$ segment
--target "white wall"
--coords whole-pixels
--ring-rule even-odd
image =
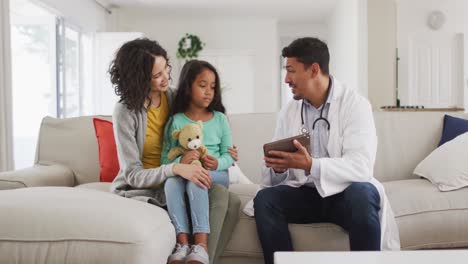
[[[89,89],[83,93],[88,96],[85,100],[90,102],[90,109],[86,109],[93,115],[112,115],[116,103],[121,98],[115,94],[114,88],[110,80],[110,74],[108,73],[109,67],[115,56],[115,54],[120,47],[126,42],[134,39],[143,37],[143,33],[133,32],[102,32],[94,34],[94,54],[96,54],[94,62],[94,79],[91,87],[86,87]],[[93,89],[93,87],[99,87],[99,89]]]
[[[187,33],[196,34],[206,45],[203,49],[212,51],[221,50],[227,50],[243,52],[248,51],[255,55],[254,60],[254,94],[254,112],[276,112],[279,108],[279,63],[277,23],[275,19],[265,18],[207,17],[191,17],[168,13],[163,16],[156,16],[152,12],[139,9],[123,9],[119,11],[117,27],[119,31],[136,31],[143,32],[146,37],[157,40],[164,47],[168,50],[174,67],[173,78],[177,80],[181,64],[176,58],[176,52],[179,40]]]
[[[378,109],[382,106],[395,105],[396,103],[395,91],[396,87],[396,22],[396,5],[395,0],[370,0],[368,3],[368,63],[368,91],[369,99],[374,109]]]
[[[468,33],[468,20],[467,16],[468,12],[468,4],[466,0],[446,0],[442,1],[438,0],[397,0],[397,43],[398,47],[404,47],[410,35],[419,34],[425,34],[431,36],[435,39],[449,35],[454,35],[458,33],[463,33],[465,37],[464,49],[466,54],[468,47],[467,37]],[[427,26],[427,18],[428,14],[438,9],[444,13],[446,17],[446,21],[444,25],[440,30],[434,31]],[[465,108],[466,110],[468,105],[467,96],[468,92],[467,88],[468,74],[467,64],[468,60],[465,54],[464,65],[465,63],[464,76],[464,84]]]
[[[367,0],[339,0],[328,22],[329,28],[329,39],[328,44],[330,51],[330,73],[337,78],[349,88],[358,90],[363,96],[367,97],[368,93],[367,82],[368,84],[367,69],[367,65],[368,61],[367,56]]]
[[[278,22],[279,47],[279,54],[281,54],[281,50],[285,47],[289,45],[292,41],[298,38],[305,37],[316,37],[326,42],[328,38],[328,26],[324,23],[318,23],[311,21],[289,21],[285,22]]]
[[[44,7],[48,7],[54,12],[60,15],[65,17],[72,23],[78,26],[83,30],[88,32],[105,31],[107,30],[110,17],[108,13],[93,0],[46,0],[35,0],[36,2],[44,4]]]
[[[319,23],[311,21],[282,21],[278,23],[278,33],[281,38],[293,38],[293,39],[301,37],[317,37],[321,39],[327,39],[328,33],[328,26],[324,23]]]
[[[457,24],[463,28],[464,36],[464,90],[464,104],[465,112],[468,112],[468,14],[468,1],[461,1],[462,3],[460,9],[457,11],[466,15],[460,15],[456,16],[460,19]]]

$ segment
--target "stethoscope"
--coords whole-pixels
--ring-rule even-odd
[[[324,122],[327,124],[327,129],[329,132],[330,128],[330,124],[328,120],[324,117],[323,116],[323,111],[327,102],[329,97],[332,84],[332,80],[330,77],[330,81],[326,96],[325,101],[320,111],[320,116],[313,122],[312,126],[312,130],[314,130],[317,123],[322,120]],[[302,100],[301,111],[301,122],[302,124],[301,129],[301,133],[304,134],[309,134],[305,126],[304,117],[304,107],[305,103],[304,101],[305,99]]]

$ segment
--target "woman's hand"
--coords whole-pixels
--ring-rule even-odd
[[[184,164],[174,164],[173,171],[174,175],[179,175],[184,178],[194,183],[200,187],[204,189],[208,189],[211,188],[212,181],[208,171],[202,167],[201,166]]]
[[[197,150],[191,150],[187,152],[181,157],[180,163],[185,164],[190,164],[195,160],[199,160],[200,158],[200,152]]]
[[[229,147],[228,150],[228,151],[231,155],[234,160],[234,161],[238,161],[238,151],[236,146],[234,145],[233,147]]]
[[[204,168],[208,170],[216,170],[218,166],[218,160],[214,157],[210,155],[206,154],[201,158]]]

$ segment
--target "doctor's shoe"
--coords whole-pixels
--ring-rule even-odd
[[[167,264],[185,264],[185,262],[186,258],[190,251],[189,245],[177,243],[172,253],[168,258]]]
[[[209,264],[209,258],[208,254],[206,250],[203,246],[196,244],[198,245],[193,245],[189,254],[186,259],[187,262],[185,263],[190,264]]]

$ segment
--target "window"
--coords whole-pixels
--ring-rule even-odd
[[[12,80],[14,154],[15,168],[30,167],[33,163],[38,131],[42,117],[49,115],[56,116],[55,70],[56,66],[55,41],[55,16],[45,10],[34,5],[27,1],[12,1],[11,6]]]
[[[80,35],[79,31],[68,25],[62,19],[58,19],[57,24],[58,32],[58,38],[60,45],[56,48],[58,48],[59,61],[58,72],[59,79],[58,86],[59,103],[58,108],[58,117],[72,117],[79,116],[81,111],[80,81]]]
[[[37,138],[41,122],[44,116],[63,117],[72,117],[82,115],[87,107],[83,102],[83,97],[87,95],[84,88],[90,86],[90,81],[84,82],[84,74],[91,74],[91,67],[85,67],[84,63],[91,64],[92,52],[92,37],[81,33],[80,29],[53,13],[29,0],[10,0],[12,64],[13,127],[14,161],[15,169],[19,169],[32,166],[34,162]]]

